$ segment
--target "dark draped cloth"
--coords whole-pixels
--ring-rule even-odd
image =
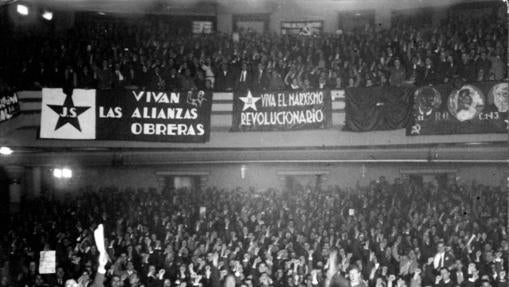
[[[361,132],[365,131],[402,129],[406,127],[410,120],[412,115],[411,110],[412,105],[411,88],[403,87],[369,87],[367,88],[350,88],[346,89],[346,113],[344,130]]]

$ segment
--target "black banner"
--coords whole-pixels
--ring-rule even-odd
[[[232,123],[232,131],[274,131],[330,128],[332,123],[331,102],[330,91],[326,90],[304,91],[285,91],[263,92],[248,91],[246,92],[238,92],[234,93],[234,99]]]
[[[508,110],[509,106],[508,99],[509,95],[508,88],[508,83],[492,82],[480,82],[473,84],[465,84],[458,88],[452,86],[447,84],[432,86],[420,87],[413,92],[414,101],[413,112],[413,123],[407,127],[407,135],[432,135],[455,134],[492,133],[507,133],[507,125],[505,121],[508,116]]]
[[[0,122],[6,121],[12,118],[20,113],[20,107],[17,95],[16,93],[5,91],[4,90],[0,96]]]
[[[408,124],[411,118],[411,98],[409,94],[410,88],[394,87],[370,87],[366,88],[350,88],[346,89],[345,122],[344,130],[351,131],[391,130],[405,128]]]
[[[212,98],[212,93],[207,91],[157,91],[123,90],[83,90],[77,89],[69,93],[65,93],[60,89],[43,89],[43,103],[41,117],[41,138],[80,139],[113,140],[144,141],[173,142],[203,142],[208,141],[210,134],[210,121]]]

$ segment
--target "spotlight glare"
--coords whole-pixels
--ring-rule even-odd
[[[58,168],[55,168],[53,171],[53,176],[56,178],[62,178],[62,170]]]
[[[72,178],[72,170],[68,168],[63,168],[62,171],[62,177],[65,178]]]
[[[6,146],[1,146],[0,149],[0,154],[3,155],[9,155],[13,153],[13,150],[10,148]]]
[[[245,179],[246,173],[246,167],[247,166],[243,165],[241,167],[241,179]]]
[[[53,18],[53,13],[49,11],[44,11],[44,13],[42,15],[43,18],[49,21],[51,21]]]
[[[26,5],[18,4],[17,6],[17,10],[18,14],[25,16],[27,16],[29,14],[29,10],[27,6]]]

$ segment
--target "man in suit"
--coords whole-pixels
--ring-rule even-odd
[[[447,251],[445,245],[443,241],[439,241],[437,245],[437,252],[434,257],[433,264],[435,270],[438,271],[445,267],[445,268],[449,268],[450,267],[455,263],[455,259],[453,255],[450,251]]]
[[[469,55],[465,52],[463,52],[461,56],[461,61],[458,66],[458,73],[460,77],[461,78],[467,81],[469,81],[474,80],[476,75],[474,62],[471,60]]]
[[[362,280],[362,274],[360,270],[356,265],[352,265],[348,273],[350,281],[350,287],[367,287],[366,281]]]
[[[269,84],[269,77],[265,68],[264,66],[261,62],[257,64],[257,68],[254,73],[254,80],[253,87],[260,90],[266,90]]]
[[[437,277],[436,287],[451,287],[455,286],[453,281],[451,280],[450,273],[449,269],[442,267],[440,270],[440,275],[438,276]]]
[[[461,286],[467,278],[467,274],[464,269],[464,266],[461,260],[457,259],[454,267],[451,272],[451,277],[453,281],[455,286]]]
[[[56,270],[56,277],[54,282],[54,286],[63,287],[65,283],[66,279],[65,278],[65,274],[64,270],[62,266],[58,266]]]
[[[423,268],[421,278],[422,279],[421,284],[422,282],[421,286],[429,286],[433,285],[434,281],[434,274],[433,263],[434,259],[433,257],[429,257],[427,262],[423,266]]]
[[[429,232],[426,232],[423,237],[423,239],[420,250],[421,250],[421,254],[422,262],[420,263],[424,263],[424,261],[431,257],[434,257],[435,251],[435,249],[433,245],[430,240]],[[434,95],[435,94],[431,93],[430,94],[427,98],[426,103],[427,107],[429,104],[430,108],[429,108],[431,111],[431,103],[432,103],[434,99]]]
[[[216,91],[231,91],[233,87],[233,74],[230,70],[227,63],[222,63],[219,71],[215,72],[215,82],[214,87]]]
[[[489,71],[491,67],[491,63],[487,57],[487,55],[485,51],[482,51],[479,57],[475,62],[475,68],[477,73],[479,70],[483,70],[485,73],[484,72],[485,77],[487,77],[489,73]],[[477,79],[480,80],[488,80],[485,78],[481,79]]]
[[[176,68],[175,67],[171,67],[169,74],[165,82],[166,82],[166,88],[170,90],[180,89],[179,83],[179,79]]]
[[[476,263],[471,262],[468,266],[467,275],[468,277],[462,286],[467,287],[475,287],[479,286],[479,272],[475,264]]]
[[[433,62],[431,58],[428,56],[425,60],[425,64],[424,69],[422,73],[422,84],[428,85],[429,84],[435,84],[437,81],[437,73]]]
[[[248,70],[248,66],[246,62],[241,63],[241,68],[235,78],[235,87],[237,90],[244,91],[252,87],[253,80],[253,76],[251,72]]]
[[[53,287],[62,287],[64,286],[66,282],[64,269],[62,266],[58,266],[57,268],[56,266],[56,270],[55,274],[48,275],[48,274],[43,275],[43,277],[48,286]]]

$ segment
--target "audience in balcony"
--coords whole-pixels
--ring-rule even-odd
[[[2,60],[0,64],[3,76],[20,89],[31,89],[44,87],[119,88],[176,89],[209,88],[219,91],[250,88],[255,89],[281,88],[297,90],[323,88],[342,89],[348,87],[418,85],[445,83],[455,81],[499,81],[507,78],[507,22],[493,17],[472,19],[455,17],[448,17],[436,28],[427,23],[418,27],[399,22],[386,30],[371,26],[339,34],[327,34],[310,37],[267,34],[262,35],[245,31],[240,33],[239,42],[235,41],[228,35],[219,34],[203,35],[175,35],[163,23],[151,23],[123,24],[91,21],[77,24],[65,37],[44,35],[16,36],[0,49]]]

